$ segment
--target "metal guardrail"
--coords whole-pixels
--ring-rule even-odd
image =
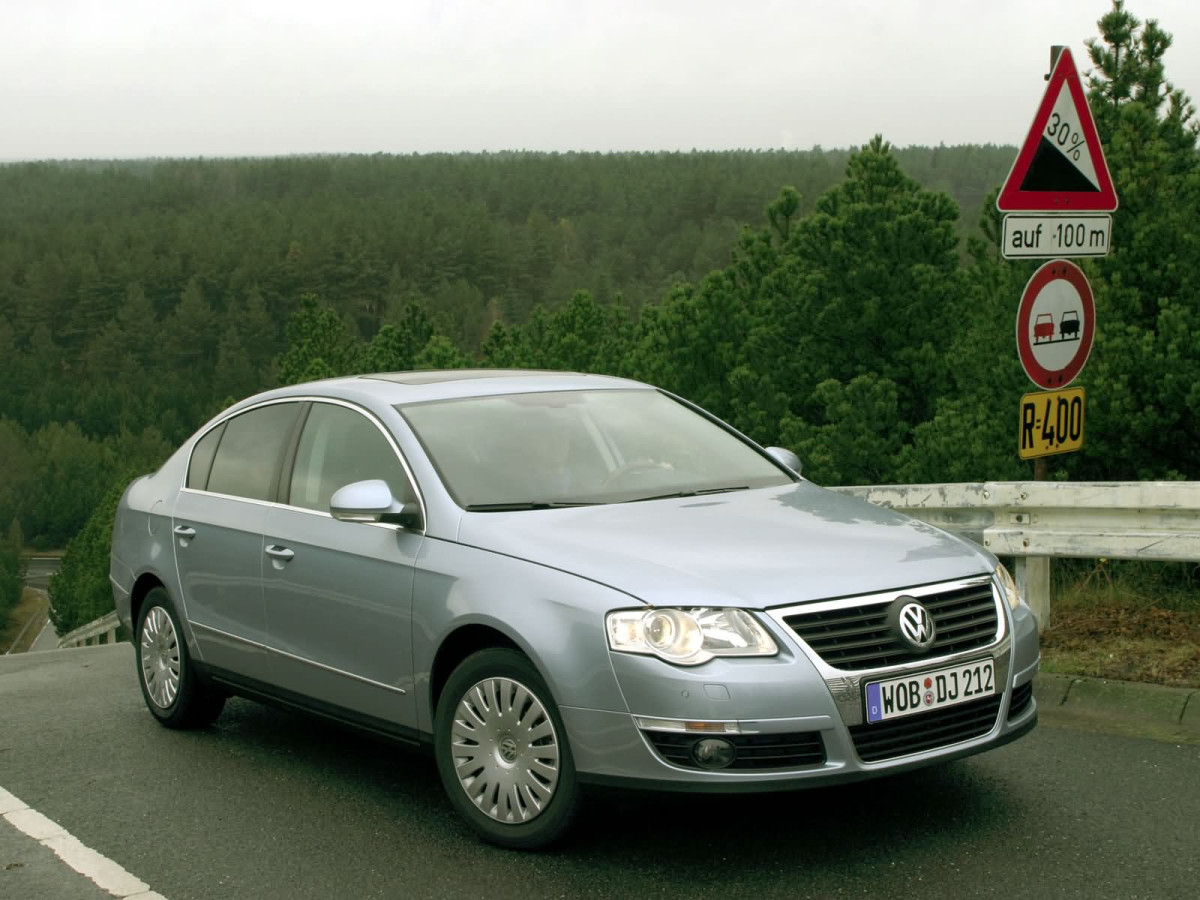
[[[1050,615],[1049,559],[1053,557],[1100,558],[1200,562],[1200,482],[1046,482],[996,482],[836,487],[832,490],[905,513],[980,544],[997,555],[1016,557],[1015,579],[1043,629]],[[71,647],[99,641],[115,642],[118,623],[115,611],[60,638],[59,647]]]
[[[98,643],[106,643],[111,644],[116,642],[117,630],[120,624],[115,610],[106,615],[74,630],[59,639],[58,645],[59,649],[76,647]]]
[[[1015,556],[1017,584],[1043,627],[1050,615],[1049,557],[1065,557],[1200,562],[1200,482],[1053,482],[1047,481],[840,487],[833,490],[900,511],[978,543],[999,556]]]

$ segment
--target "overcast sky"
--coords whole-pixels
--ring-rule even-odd
[[[878,132],[894,144],[1020,143],[1031,125],[1053,43],[1070,45],[1081,72],[1090,68],[1084,45],[1110,0],[640,0],[125,0],[0,0],[0,160],[31,159],[506,150],[665,150],[860,146]],[[1139,19],[1156,18],[1176,39],[1166,58],[1166,76],[1194,98],[1200,97],[1200,2],[1196,0],[1128,0]]]

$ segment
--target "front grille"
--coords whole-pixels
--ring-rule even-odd
[[[681,733],[677,732],[645,731],[646,735],[657,752],[667,761],[678,766],[694,769],[703,769],[693,760],[692,749],[695,743],[706,738],[717,737],[727,740],[736,747],[736,755],[732,764],[724,769],[716,771],[791,768],[820,765],[826,761],[825,747],[819,732],[753,735]]]
[[[1017,717],[1026,711],[1032,702],[1033,696],[1033,680],[1013,689],[1008,716],[1009,721]]]
[[[783,618],[786,624],[828,664],[840,669],[861,669],[891,666],[920,660],[930,655],[938,656],[981,648],[993,642],[997,631],[997,608],[990,582],[924,595],[918,598],[931,614],[935,624],[935,640],[930,650],[917,654],[888,627],[887,618],[892,599],[812,612],[797,612]]]
[[[867,762],[879,761],[944,747],[984,735],[993,728],[1002,700],[1002,694],[939,710],[879,723],[858,725],[849,728],[859,758]]]

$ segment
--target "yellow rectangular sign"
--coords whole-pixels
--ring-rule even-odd
[[[1079,450],[1083,446],[1084,428],[1085,393],[1083,388],[1071,388],[1062,390],[1027,394],[1021,398],[1019,425],[1019,455],[1021,459],[1029,459]]]

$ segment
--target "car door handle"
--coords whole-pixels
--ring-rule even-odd
[[[175,535],[184,540],[189,540],[195,537],[196,533],[195,529],[185,525],[177,525],[173,530]]]
[[[295,556],[293,550],[275,545],[270,545],[265,548],[265,553],[275,559],[283,561],[289,561]]]

